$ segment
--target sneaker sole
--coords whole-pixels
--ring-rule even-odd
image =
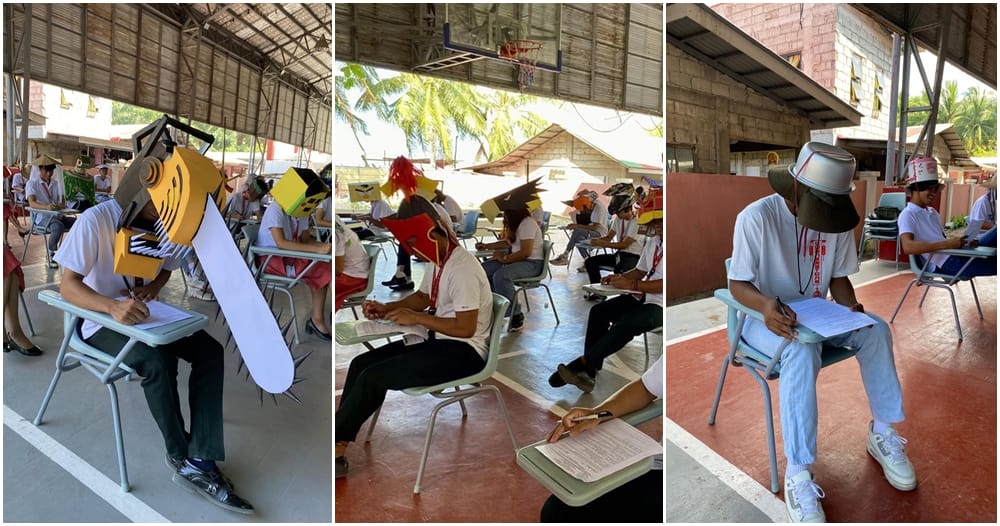
[[[575,386],[583,392],[588,394],[593,391],[594,385],[579,385],[579,383],[575,381],[576,379],[574,375],[573,377],[571,372],[566,374],[570,376],[570,379],[563,375],[563,371],[556,369],[561,379],[567,384]]]
[[[888,472],[878,459],[877,455],[873,451],[870,443],[867,447],[867,451],[872,458],[876,461],[882,469],[884,476],[891,486],[900,491],[910,491],[915,489],[917,485],[915,480],[910,484],[903,484],[895,481],[890,477]]]
[[[247,510],[231,506],[215,499],[206,493],[197,486],[193,484],[183,477],[175,473],[172,477],[172,481],[190,492],[199,496],[211,503],[225,510],[247,515],[252,515],[256,514],[256,510]]]

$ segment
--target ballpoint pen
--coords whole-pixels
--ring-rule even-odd
[[[586,421],[591,420],[597,420],[603,418],[611,417],[612,413],[609,411],[602,411],[597,413],[596,413],[579,417],[572,418],[571,421],[576,422]]]
[[[788,315],[786,309],[786,305],[781,301],[779,296],[775,296],[775,299],[777,302],[779,310],[782,315],[783,316],[789,319],[792,319]]]

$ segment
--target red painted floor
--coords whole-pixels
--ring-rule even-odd
[[[337,522],[538,522],[540,508],[550,493],[516,465],[513,450],[494,397],[480,394],[466,401],[469,416],[463,423],[458,405],[448,407],[439,413],[422,484],[422,494],[412,494],[429,414],[437,400],[428,395],[417,399],[398,392],[389,392],[370,445],[355,443],[348,448],[350,475],[335,482],[335,517]],[[524,446],[542,439],[554,426],[555,416],[499,383],[491,382],[501,388],[519,446]],[[655,419],[638,427],[658,440],[662,440],[662,419]],[[336,387],[341,389],[346,371],[337,370]],[[361,429],[360,440],[367,431],[367,424]]]
[[[866,426],[871,417],[855,360],[848,360],[822,370],[818,382],[819,413],[818,458],[813,471],[826,496],[822,504],[829,522],[997,522],[996,392],[997,278],[978,278],[977,287],[985,319],[979,320],[969,284],[961,284],[955,294],[966,340],[958,343],[948,293],[932,289],[922,309],[918,309],[919,295],[912,291],[891,328],[894,334],[896,363],[902,386],[907,420],[895,427],[909,442],[905,448],[917,472],[918,488],[911,492],[898,492],[886,482],[878,464],[866,452]],[[762,395],[757,383],[738,367],[729,370],[716,424],[710,427],[707,422],[722,361],[728,349],[724,331],[719,331],[668,347],[667,416],[765,487],[770,487]],[[903,275],[859,288],[856,294],[868,310],[888,320],[911,275]],[[771,381],[777,439],[779,485],[783,480],[785,465],[781,441],[777,385]]]

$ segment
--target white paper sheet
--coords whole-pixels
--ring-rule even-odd
[[[589,284],[584,286],[584,289],[590,289],[599,294],[604,295],[629,294],[642,294],[641,292],[625,289],[620,289],[606,284],[596,283],[594,284]]]
[[[823,298],[810,298],[788,304],[797,316],[798,323],[810,329],[824,337],[832,337],[865,327],[873,325],[875,321],[864,313],[852,312],[849,308]]]
[[[403,333],[406,345],[426,341],[429,335],[428,331],[424,326],[418,325],[405,326],[386,320],[365,320],[358,322],[355,326],[355,330],[359,336],[365,336],[396,333]]]
[[[269,393],[282,393],[291,386],[294,374],[294,366],[291,355],[278,326],[245,261],[238,251],[225,222],[211,200],[208,201],[202,223],[193,241],[193,246],[243,358],[256,384]]]
[[[154,300],[144,303],[149,311],[149,316],[144,322],[136,324],[133,327],[140,329],[150,329],[162,326],[167,324],[186,319],[191,318],[191,315],[177,308],[159,301]],[[129,299],[125,297],[118,297],[118,301]]]
[[[641,431],[619,419],[612,419],[590,430],[575,436],[564,438],[555,443],[538,446],[538,451],[570,475],[585,482],[594,482],[640,461],[663,452],[663,446]]]

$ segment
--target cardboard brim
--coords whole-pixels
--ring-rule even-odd
[[[832,194],[816,190],[804,184],[797,184],[797,218],[799,223],[815,231],[827,233],[840,233],[849,231],[856,227],[860,221],[860,217],[849,194]],[[770,185],[779,195],[791,201],[796,201],[796,186],[792,176],[788,171],[787,166],[773,167],[767,172]]]

